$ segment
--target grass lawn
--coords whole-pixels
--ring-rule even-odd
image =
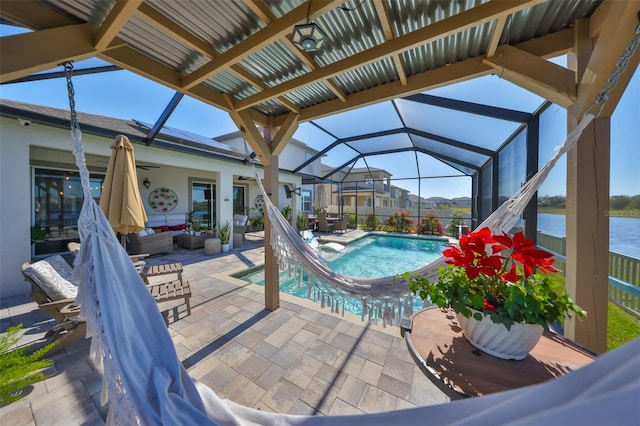
[[[612,303],[608,303],[608,319],[607,342],[607,350],[612,350],[640,336],[640,320]]]

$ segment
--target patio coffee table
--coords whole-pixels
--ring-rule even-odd
[[[205,234],[198,236],[186,234],[182,234],[177,236],[177,242],[178,246],[187,249],[192,250],[204,247],[204,243],[206,239],[214,237],[211,235]]]
[[[524,360],[517,361],[500,359],[480,351],[471,345],[464,336],[453,311],[444,311],[434,306],[418,312],[411,320],[411,324],[401,328],[409,350],[415,362],[430,380],[452,399],[484,395],[518,388],[543,382],[564,375],[589,363],[597,356],[593,353],[564,337],[553,333],[545,332],[537,345]]]

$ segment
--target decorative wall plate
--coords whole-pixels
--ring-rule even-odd
[[[177,206],[178,202],[178,198],[175,192],[168,188],[157,188],[150,193],[148,201],[152,209],[158,212],[166,213],[171,211]]]
[[[264,198],[262,194],[260,194],[256,196],[254,203],[255,208],[260,210],[262,211],[263,210],[265,206],[265,202]]]

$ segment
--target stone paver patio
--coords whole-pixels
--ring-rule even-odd
[[[413,362],[398,329],[361,322],[358,316],[333,314],[316,303],[282,294],[280,308],[272,313],[264,310],[264,296],[260,287],[229,277],[230,273],[263,264],[264,250],[261,237],[249,235],[242,247],[222,255],[205,256],[202,250],[176,250],[171,255],[148,258],[150,264],[180,261],[184,264],[184,276],[192,286],[192,315],[185,317],[185,307],[178,302],[160,305],[160,309],[169,311],[169,330],[179,357],[192,377],[208,385],[220,396],[244,405],[272,412],[317,415],[371,413],[446,402],[448,398],[431,383]],[[102,379],[88,362],[89,340],[84,340],[51,357],[56,364],[47,371],[48,379],[29,388],[24,399],[0,409],[0,425],[103,425],[107,410],[99,404]],[[36,305],[26,295],[2,300],[2,332],[9,326],[22,322],[27,330],[24,340],[38,339],[54,323],[37,309]],[[175,310],[180,314],[177,321],[173,316]]]

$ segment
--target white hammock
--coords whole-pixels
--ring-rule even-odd
[[[344,298],[349,297],[359,299],[362,303],[362,317],[374,322],[381,320],[383,324],[399,325],[400,319],[411,316],[413,309],[413,297],[406,280],[392,277],[376,278],[368,278],[354,277],[337,274],[327,266],[282,215],[279,210],[270,200],[250,156],[247,156],[250,160],[259,187],[265,201],[265,208],[271,223],[270,243],[277,258],[281,270],[287,270],[301,285],[306,271],[307,279],[303,281],[307,286],[307,295],[321,301],[323,307],[328,304],[333,312],[340,312],[340,303],[344,314]],[[509,199],[490,215],[478,228],[489,227],[493,232],[508,231],[515,225],[528,203],[544,181],[561,156],[570,150],[576,143],[584,130],[595,117],[591,114],[587,114],[574,130],[568,136],[549,161],[524,185]],[[415,271],[431,280],[437,280],[439,267],[445,265],[443,256]]]

